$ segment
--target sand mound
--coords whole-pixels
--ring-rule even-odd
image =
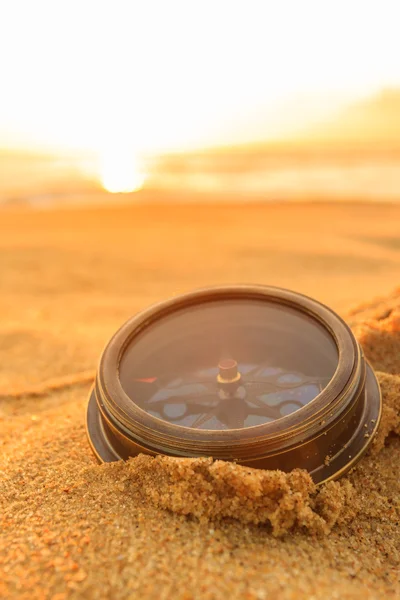
[[[382,449],[388,437],[393,433],[400,435],[400,376],[391,375],[377,372],[382,392],[383,403],[381,423],[377,434],[372,445],[371,452],[376,453]]]
[[[191,459],[179,459],[167,457],[152,457],[142,455],[129,461],[127,467],[129,475],[135,479],[139,478],[145,496],[159,507],[166,508],[180,514],[190,514],[202,520],[219,519],[225,517],[237,519],[243,523],[270,523],[275,536],[283,535],[293,528],[301,528],[312,533],[328,533],[347,507],[348,514],[354,514],[354,497],[352,485],[348,482],[341,484],[331,481],[318,492],[308,472],[297,469],[288,474],[278,471],[266,471],[246,468],[230,463],[201,458]]]

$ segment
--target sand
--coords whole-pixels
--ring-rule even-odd
[[[0,359],[1,477],[0,598],[69,598],[377,598],[400,597],[400,337],[400,291],[389,293],[398,283],[400,252],[396,222],[400,208],[389,206],[343,207],[300,205],[289,212],[288,207],[163,207],[159,210],[143,207],[36,213],[10,211],[0,216],[1,274]],[[96,362],[106,339],[126,317],[151,301],[204,284],[245,280],[284,285],[312,294],[346,315],[379,375],[385,405],[380,431],[369,453],[346,478],[316,489],[307,474],[256,471],[209,459],[186,460],[140,457],[121,464],[96,465],[85,438],[84,412]],[[359,303],[379,292],[386,300],[367,302],[348,312],[353,301]],[[215,225],[223,219],[223,231]]]

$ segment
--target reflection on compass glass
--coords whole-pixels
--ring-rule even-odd
[[[130,399],[149,414],[179,426],[213,430],[236,429],[264,424],[286,416],[308,404],[326,387],[335,372],[338,362],[337,346],[328,331],[314,319],[299,311],[276,303],[256,300],[224,300],[211,301],[177,310],[156,320],[130,341],[121,358],[119,374],[122,387]]]

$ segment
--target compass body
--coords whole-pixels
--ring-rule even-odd
[[[99,461],[126,459],[141,452],[185,457],[208,456],[258,468],[289,470],[297,467],[308,469],[316,483],[340,476],[355,464],[366,450],[376,431],[381,414],[381,397],[376,377],[364,358],[360,347],[347,325],[332,311],[314,300],[287,290],[260,286],[228,286],[197,291],[156,305],[134,317],[117,332],[104,350],[88,405],[87,426],[90,443]]]

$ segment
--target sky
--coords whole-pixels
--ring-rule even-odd
[[[34,0],[0,0],[0,147],[11,146],[59,149],[94,150],[106,160],[114,151],[132,155],[278,137],[322,119],[347,103],[367,96],[383,88],[400,86],[400,5],[398,0],[183,0]]]

